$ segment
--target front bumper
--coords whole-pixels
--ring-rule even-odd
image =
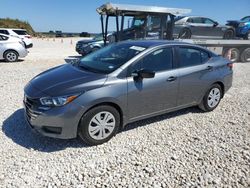
[[[82,115],[83,107],[74,102],[74,101],[61,107],[54,107],[47,110],[40,110],[37,108],[35,108],[31,101],[33,99],[26,99],[23,101],[25,112],[25,117],[27,121],[31,128],[35,130],[44,136],[63,139],[68,139],[75,138],[77,137],[77,133],[78,125]]]
[[[238,27],[236,30],[236,36],[241,37],[245,36],[250,30],[250,28],[246,26],[242,27]]]

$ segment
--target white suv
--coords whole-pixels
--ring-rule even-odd
[[[4,28],[0,28],[0,34],[3,34],[11,36],[15,36],[23,40],[26,48],[30,48],[33,47],[32,38],[31,40],[31,35],[28,34],[26,30],[22,29],[14,29]]]

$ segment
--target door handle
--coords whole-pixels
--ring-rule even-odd
[[[213,66],[207,66],[206,70],[210,70],[209,71],[213,69]]]
[[[176,80],[178,78],[176,77],[172,76],[167,79],[168,82],[172,82]]]

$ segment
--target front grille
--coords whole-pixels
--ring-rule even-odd
[[[24,103],[26,111],[26,114],[29,121],[34,120],[38,117],[37,116],[41,114],[43,112],[38,111],[38,107],[40,106],[39,103],[40,105],[39,99],[34,99],[28,98],[26,95],[24,98]]]

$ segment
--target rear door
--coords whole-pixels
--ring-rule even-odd
[[[197,37],[203,37],[205,36],[207,31],[205,30],[207,29],[204,25],[203,21],[201,17],[192,17],[188,18],[187,22],[192,33],[192,36]]]
[[[167,109],[170,109],[176,106],[177,99],[178,79],[178,74],[177,70],[173,68],[173,52],[171,46],[166,48],[158,49],[152,52],[144,57],[140,60],[129,67],[128,75],[127,79],[128,85],[128,99],[129,119],[132,120],[139,119],[144,116],[151,115],[161,112]],[[133,72],[143,69],[155,72],[154,78],[137,79],[129,75]]]
[[[0,58],[3,58],[3,53],[5,52],[6,48],[4,47],[6,43],[6,42],[8,39],[9,38],[0,34]]]
[[[204,92],[206,89],[209,83],[209,81],[206,76],[210,71],[212,71],[213,67],[208,66],[206,63],[209,59],[210,58],[209,54],[205,51],[201,50],[198,48],[191,47],[187,46],[180,46],[176,48],[176,49],[178,53],[179,87],[178,96],[178,106],[183,106],[192,104],[196,104],[204,94]]]

